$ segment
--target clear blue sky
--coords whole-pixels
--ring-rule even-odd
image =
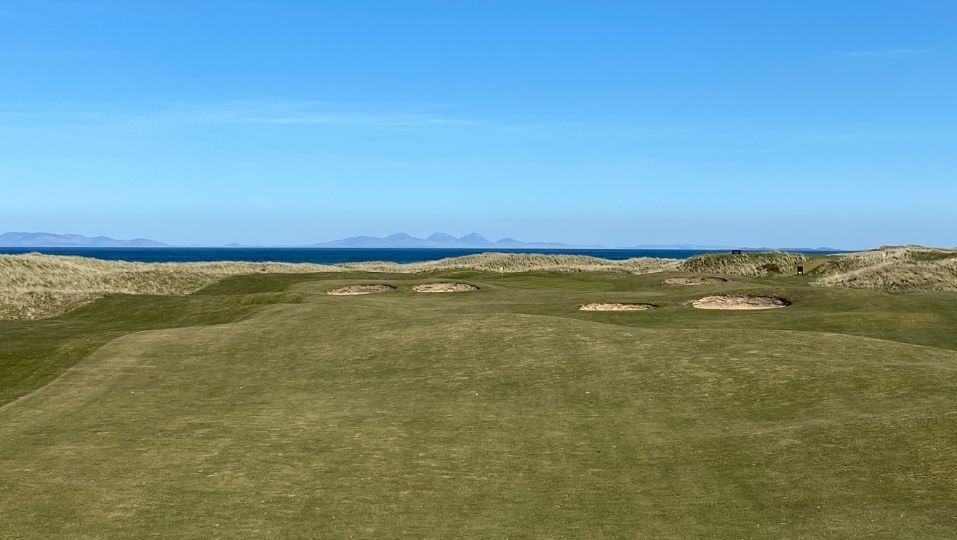
[[[953,0],[748,2],[531,1],[262,1],[0,0],[0,229],[154,238],[172,243],[300,244],[358,234],[482,232],[488,236],[615,245],[658,243],[862,247],[894,242],[957,246],[957,4]]]

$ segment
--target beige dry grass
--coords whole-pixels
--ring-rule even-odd
[[[656,308],[656,305],[644,303],[587,303],[589,304],[584,304],[579,307],[579,311],[648,311]]]
[[[642,258],[612,260],[576,255],[551,255],[504,253],[488,253],[410,264],[372,262],[335,265],[231,262],[199,263],[135,263],[37,254],[0,255],[0,319],[35,319],[60,314],[105,295],[114,293],[178,295],[190,293],[228,276],[255,273],[296,273],[357,271],[411,273],[453,270],[502,272],[615,272],[637,274],[679,270],[703,274],[762,276],[778,271],[789,272],[794,265],[808,262],[803,254],[773,252],[737,254],[708,254],[681,261],[672,259]],[[818,270],[813,285],[901,290],[957,290],[957,250],[905,246],[883,248],[873,251],[836,256]],[[670,285],[698,283],[694,280],[723,279],[710,277],[671,278],[665,282]]]
[[[656,272],[675,269],[679,261],[675,259],[651,258],[634,258],[623,260],[612,260],[579,255],[560,255],[501,253],[484,253],[432,261],[404,264],[385,262],[344,263],[341,267],[357,270],[377,272],[413,273],[448,270],[467,270],[509,273],[542,271],[543,272],[623,272],[637,274]]]
[[[901,246],[897,247],[885,247],[875,250],[834,256],[815,273],[820,276],[811,285],[822,286],[879,289],[896,291],[913,290],[942,291],[957,291],[957,250],[930,248],[918,246]]]
[[[607,271],[612,272],[645,273],[673,269],[678,261],[670,259],[640,258],[617,261],[584,256],[499,253],[487,253],[420,263],[402,264],[379,262],[356,263],[337,265],[228,262],[198,263],[141,263],[101,260],[82,257],[53,256],[32,253],[20,255],[0,255],[0,319],[38,319],[63,313],[108,294],[144,294],[177,295],[188,294],[228,276],[256,273],[296,273],[360,271],[410,273],[450,270],[500,271],[508,273],[538,271],[569,272]]]
[[[221,262],[209,263],[139,263],[101,260],[82,257],[51,256],[32,253],[20,255],[0,255],[0,319],[37,319],[66,312],[105,295],[118,293],[133,294],[177,295],[190,293],[228,276],[263,272],[270,273],[292,273],[340,271],[344,270],[336,266],[308,264]]]
[[[440,282],[436,283],[429,283],[418,285],[413,287],[413,291],[419,293],[448,293],[467,292],[479,290],[479,288],[471,284],[459,282]]]
[[[692,306],[699,309],[728,310],[759,310],[780,308],[788,306],[789,302],[784,299],[772,296],[723,295],[717,295],[700,298],[692,302]]]
[[[749,277],[765,276],[770,274],[791,273],[798,264],[806,264],[808,260],[806,256],[800,253],[778,252],[749,252],[741,254],[721,253],[705,254],[689,258],[677,264],[677,269],[683,271],[704,274],[712,274],[733,275]]]

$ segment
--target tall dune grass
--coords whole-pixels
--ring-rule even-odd
[[[140,294],[177,295],[193,292],[227,276],[263,272],[279,273],[300,272],[340,271],[344,269],[330,265],[227,262],[195,263],[141,263],[101,260],[82,257],[52,256],[32,253],[21,255],[0,255],[0,319],[28,318],[33,319],[59,314],[89,302],[103,295],[117,293]]]
[[[611,271],[642,273],[673,269],[677,261],[668,259],[641,258],[616,261],[584,256],[495,253],[489,253],[417,263],[401,264],[382,262],[368,262],[337,265],[228,262],[179,263],[141,263],[103,260],[81,257],[55,256],[32,253],[21,255],[0,255],[0,319],[37,319],[66,312],[105,295],[115,293],[174,295],[189,294],[227,276],[264,272],[284,273],[366,271],[410,273],[445,270],[469,270],[515,272],[536,271],[574,272],[585,271]]]
[[[808,260],[805,255],[798,253],[778,252],[749,252],[740,254],[722,253],[714,253],[695,256],[680,262],[677,266],[680,271],[700,273],[710,273],[751,277],[755,277],[781,273],[792,273],[797,264],[805,264]]]
[[[188,294],[228,276],[263,272],[276,273],[338,272],[355,271],[414,273],[454,270],[500,272],[620,272],[638,274],[667,271],[677,271],[758,277],[778,273],[790,273],[796,264],[807,263],[807,257],[799,253],[766,252],[735,255],[725,253],[701,255],[684,260],[649,258],[613,260],[577,255],[503,253],[487,253],[416,263],[365,262],[334,265],[307,264],[227,262],[177,263],[137,263],[40,254],[0,255],[0,319],[36,319],[63,313],[105,295],[113,293],[175,295]],[[907,246],[836,256],[816,271],[813,285],[901,290],[957,290],[957,251]]]
[[[386,262],[374,262],[352,263],[340,265],[345,268],[366,271],[409,273],[449,270],[468,270],[511,273],[516,272],[585,272],[602,271],[636,273],[648,273],[675,269],[678,261],[674,259],[652,258],[645,257],[622,260],[612,260],[580,255],[507,253],[483,253],[479,254],[429,261],[403,264]]]
[[[897,247],[884,247],[877,250],[846,254],[834,257],[815,273],[820,276],[811,285],[822,286],[880,289],[895,291],[914,290],[943,291],[957,291],[957,250],[928,248],[919,246],[901,246]]]

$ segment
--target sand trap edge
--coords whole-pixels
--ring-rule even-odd
[[[657,308],[657,305],[645,303],[587,303],[579,306],[578,311],[605,312],[626,312],[649,311]]]

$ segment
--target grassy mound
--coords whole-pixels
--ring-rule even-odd
[[[484,271],[509,273],[520,272],[588,272],[603,271],[637,273],[647,273],[674,269],[679,261],[672,259],[664,259],[643,257],[623,260],[612,260],[579,255],[528,254],[522,253],[484,253],[432,261],[404,264],[385,262],[344,263],[342,267],[361,271],[408,273],[454,270]]]
[[[835,256],[814,273],[819,276],[811,284],[820,286],[862,288],[901,291],[908,290],[957,291],[957,250],[939,249],[916,246],[903,246],[901,247],[884,247],[877,250]]]
[[[793,272],[797,264],[806,264],[808,260],[805,255],[798,253],[776,252],[749,252],[741,254],[721,253],[704,254],[689,258],[677,264],[677,269],[682,271],[698,273],[712,273],[753,277],[764,276],[771,274],[787,274]]]
[[[37,319],[61,314],[108,294],[178,295],[191,293],[228,276],[261,273],[298,273],[359,271],[401,273],[432,272],[450,270],[487,271],[507,273],[540,271],[563,272],[580,272],[603,271],[639,274],[673,269],[678,261],[670,259],[636,258],[625,260],[610,260],[586,256],[501,253],[486,253],[426,262],[403,264],[383,262],[367,262],[336,265],[232,262],[174,263],[143,263],[101,260],[83,257],[55,256],[33,253],[21,255],[0,255],[0,319]]]
[[[138,263],[35,254],[17,255],[0,255],[0,319],[36,319],[61,314],[108,294],[181,295],[201,289],[225,277],[243,274],[337,272],[358,271],[402,274],[474,271],[506,274],[528,272],[560,272],[567,273],[610,272],[633,275],[672,271],[757,277],[792,273],[796,264],[809,264],[807,256],[797,253],[761,252],[736,255],[725,253],[699,255],[683,261],[657,258],[639,258],[612,260],[586,256],[506,253],[487,253],[416,263],[363,262],[335,265],[231,262],[199,263]],[[957,251],[909,246],[884,248],[878,250],[832,257],[820,268],[813,270],[816,286],[887,289],[892,290],[957,290]],[[671,277],[663,282],[668,285],[719,284],[722,277]]]
[[[227,276],[258,273],[289,273],[343,271],[337,266],[305,264],[227,262],[199,263],[142,263],[101,260],[83,257],[53,256],[32,253],[21,255],[0,255],[0,319],[35,319],[60,314],[109,294],[181,295],[191,293]]]

